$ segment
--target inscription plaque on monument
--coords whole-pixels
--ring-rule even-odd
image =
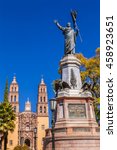
[[[69,118],[86,118],[86,111],[85,104],[69,104],[68,107],[69,114]]]

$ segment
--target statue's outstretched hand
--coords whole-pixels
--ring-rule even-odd
[[[56,20],[54,20],[54,22],[56,25],[58,21]]]

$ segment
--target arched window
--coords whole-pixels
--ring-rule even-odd
[[[41,129],[44,130],[45,130],[45,125],[41,125]]]
[[[15,86],[15,92],[17,88]]]
[[[42,102],[42,97],[40,97],[40,102]]]
[[[44,105],[44,113],[46,113],[46,107]]]
[[[45,96],[44,98],[44,103],[45,101]]]
[[[42,89],[41,87],[41,91],[42,93]]]
[[[13,86],[12,88],[12,93],[13,91]]]
[[[42,106],[40,106],[40,113],[42,113]]]
[[[13,145],[13,140],[9,140],[9,145]]]
[[[11,96],[11,103],[13,100],[13,96]]]
[[[16,102],[16,94],[14,97],[14,102]]]

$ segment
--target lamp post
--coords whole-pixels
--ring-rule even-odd
[[[2,150],[2,137],[3,135],[0,131],[0,150]],[[0,121],[2,121],[4,120],[0,118]],[[0,104],[1,104],[1,103],[0,102]]]
[[[22,137],[21,136],[21,140],[20,143],[21,141],[21,146],[23,146],[24,142],[24,138]]]
[[[0,132],[0,150],[2,150],[2,134]]]
[[[56,99],[54,98],[50,100],[50,106],[52,113],[52,123],[51,121],[52,125],[52,131],[51,129],[52,137],[52,150],[55,150],[55,140],[54,133],[55,121],[55,117],[56,103]]]
[[[37,136],[36,138],[37,131],[37,127],[35,127],[34,130],[34,146],[35,150],[36,150],[36,140]]]

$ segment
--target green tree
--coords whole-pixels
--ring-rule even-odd
[[[4,102],[8,102],[8,80],[6,80],[6,84],[4,92]]]
[[[14,150],[30,150],[28,146],[26,145],[20,146],[22,145],[19,145],[15,147]]]
[[[18,145],[13,149],[16,150],[22,150],[22,146]]]
[[[16,118],[16,116],[14,112],[11,104],[9,103],[8,98],[8,81],[7,79],[4,93],[4,100],[0,105],[0,132],[4,133],[3,134],[4,140],[4,150],[8,149],[7,148],[7,143],[8,131],[13,132],[15,127],[15,123],[14,122]]]
[[[24,145],[22,150],[29,150],[29,147],[26,145]]]
[[[94,105],[96,116],[97,121],[99,124],[100,120],[100,108],[99,110],[100,102],[100,48],[97,48],[96,51],[96,55],[94,57],[90,58],[89,59],[83,56],[83,54],[79,53],[81,54],[76,54],[76,56],[81,62],[81,74],[82,82],[91,85],[89,90],[90,90],[94,98]]]

